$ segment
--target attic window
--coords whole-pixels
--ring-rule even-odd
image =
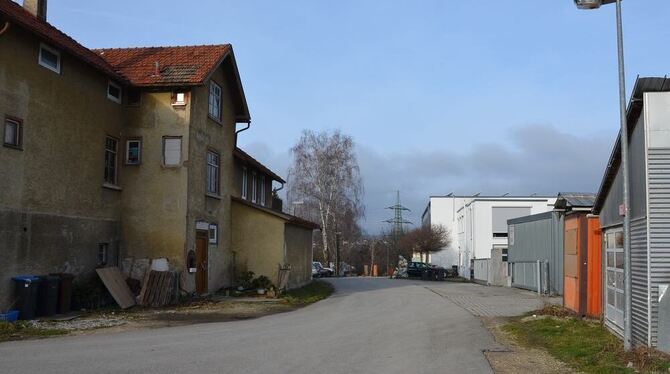
[[[122,91],[121,86],[111,81],[108,82],[107,94],[107,98],[115,102],[120,104],[122,100]]]
[[[60,74],[61,68],[61,59],[60,52],[44,44],[40,44],[38,63],[42,66],[56,73]]]
[[[174,92],[172,96],[172,105],[175,106],[182,106],[186,105],[186,93],[184,92]]]

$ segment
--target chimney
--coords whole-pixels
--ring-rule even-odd
[[[47,14],[47,0],[24,0],[23,5],[24,9],[31,13],[36,17],[46,22]]]

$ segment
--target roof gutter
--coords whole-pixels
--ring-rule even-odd
[[[250,121],[246,122],[247,126],[238,130],[235,132],[234,141],[234,146],[237,147],[237,144],[238,134],[249,129],[251,121],[249,120]]]

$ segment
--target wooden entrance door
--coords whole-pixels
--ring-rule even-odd
[[[580,315],[583,314],[581,301],[582,297],[582,289],[581,284],[582,280],[581,263],[581,253],[583,249],[581,245],[581,221],[580,216],[575,215],[571,217],[566,218],[564,225],[565,229],[564,240],[564,306],[574,311]]]
[[[197,267],[196,276],[196,293],[201,294],[208,292],[208,233],[204,231],[196,231],[196,269]]]

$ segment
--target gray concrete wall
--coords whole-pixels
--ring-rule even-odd
[[[291,264],[291,269],[289,277],[288,288],[297,288],[311,281],[312,247],[312,230],[303,227],[290,224],[286,224],[284,233],[286,246],[286,263]]]
[[[0,309],[10,308],[15,299],[13,283],[10,278],[17,275],[40,275],[57,272],[67,272],[83,277],[91,275],[98,264],[98,243],[109,243],[107,258],[110,265],[118,262],[119,221],[62,215],[32,213],[8,210],[0,210],[0,262],[2,268],[0,280]]]

